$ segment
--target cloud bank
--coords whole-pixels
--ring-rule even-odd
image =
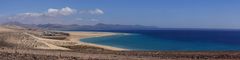
[[[15,16],[11,16],[14,17],[45,17],[43,16],[47,17],[51,17],[62,16],[68,16],[76,13],[78,11],[75,9],[73,9],[69,7],[65,7],[65,8],[58,9],[50,8],[46,11],[48,12],[37,13],[33,13],[29,12],[25,13],[20,13]]]
[[[96,8],[97,9],[87,10],[78,10],[73,8],[67,7],[65,7],[63,8],[58,9],[54,8],[50,8],[43,12],[32,12],[20,13],[12,16],[8,16],[7,19],[7,20],[12,21],[17,21],[27,23],[39,24],[46,23],[61,23],[59,22],[66,23],[74,23],[79,22],[86,19],[83,18],[88,18],[90,22],[91,21],[93,20],[91,19],[98,20],[98,19],[94,18],[97,16],[92,17],[92,15],[100,15],[104,14],[104,11],[100,9]],[[83,15],[87,14],[87,17]]]

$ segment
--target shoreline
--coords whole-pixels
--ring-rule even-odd
[[[115,35],[120,33],[106,32],[90,32],[86,31],[88,32],[82,31],[78,32],[80,31],[62,31],[70,34],[69,40],[70,39],[72,41],[79,43],[75,45],[81,45],[92,46],[101,48],[110,50],[119,51],[128,51],[129,49],[120,48],[106,45],[95,44],[93,43],[82,42],[81,39],[89,38],[100,37],[106,36],[110,36]]]

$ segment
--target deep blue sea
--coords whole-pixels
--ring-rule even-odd
[[[168,51],[210,51],[208,50],[215,51],[225,51],[240,50],[240,30],[123,30],[115,31],[117,30],[109,31],[103,31],[106,32],[112,32],[129,33],[127,34],[120,34],[111,36],[99,37],[82,39],[81,41],[91,43],[99,44],[103,45],[107,45],[115,47],[124,48],[132,50],[149,50]]]

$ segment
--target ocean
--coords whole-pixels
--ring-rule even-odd
[[[133,50],[139,50],[150,51],[148,50],[155,51],[239,51],[240,49],[240,30],[186,30],[180,29],[182,30],[117,30],[113,30],[103,31],[106,32],[112,32],[125,33],[129,33],[127,34],[119,34],[111,36],[98,37],[82,39],[81,41],[91,43],[103,45],[107,45],[115,47],[123,48]]]

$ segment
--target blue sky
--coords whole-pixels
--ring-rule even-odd
[[[116,24],[120,24],[135,25],[135,24],[151,26],[156,26],[164,28],[235,28],[240,29],[240,0],[20,0],[0,0],[0,15],[2,22],[9,21],[18,21],[26,23],[49,23],[72,24],[92,24],[101,23]]]

